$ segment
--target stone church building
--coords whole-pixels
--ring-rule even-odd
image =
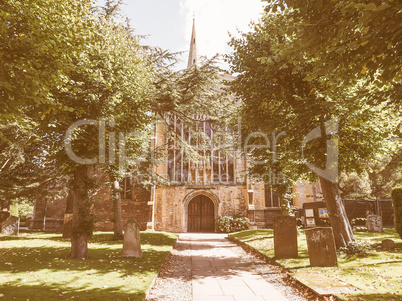
[[[269,186],[259,183],[253,183],[246,176],[247,163],[245,157],[237,151],[223,153],[210,149],[203,150],[203,162],[188,162],[181,157],[179,148],[172,145],[166,148],[169,160],[165,163],[155,167],[157,174],[168,177],[174,184],[167,186],[153,186],[148,190],[136,189],[132,179],[125,179],[121,185],[123,192],[122,200],[123,222],[131,218],[137,219],[143,230],[149,229],[158,231],[181,232],[213,232],[215,228],[215,221],[220,216],[234,216],[249,217],[252,227],[263,228],[272,226],[274,217],[281,214],[278,196]],[[64,213],[70,210],[66,199],[47,202],[46,209],[41,201],[36,201],[33,228],[59,229],[63,226]],[[113,204],[108,190],[99,196],[94,208],[95,230],[113,231]],[[320,189],[313,189],[314,185],[304,183],[296,186],[292,190],[300,192],[295,200],[294,204],[301,207],[303,203],[322,198]],[[163,121],[156,124],[152,147],[160,147],[167,144],[167,126]],[[188,68],[197,63],[197,48],[195,27],[193,23],[188,62]],[[179,119],[174,117],[171,124],[178,135],[185,139],[189,139],[188,134],[181,125]],[[201,121],[201,126],[205,135],[212,138],[215,133],[207,122]],[[221,75],[226,79],[230,79],[230,75]],[[46,212],[52,212],[53,216],[46,216]]]
[[[245,157],[236,151],[222,153],[212,149],[212,147],[202,150],[203,162],[188,162],[182,158],[180,149],[173,145],[167,148],[169,161],[158,166],[156,170],[159,175],[166,175],[174,184],[167,186],[154,186],[151,191],[152,219],[148,226],[159,231],[184,232],[213,232],[215,228],[215,221],[220,216],[233,216],[250,217],[253,225],[264,228],[276,214],[280,213],[278,201],[269,189],[264,189],[264,185],[255,186],[248,182],[246,174],[247,163]],[[195,27],[193,22],[187,69],[197,62],[197,45]],[[167,126],[161,122],[156,125],[154,147],[160,147],[166,144],[167,134]],[[181,124],[179,119],[174,117],[171,126],[181,138],[188,141],[189,135]],[[205,136],[213,140],[214,132],[209,124],[200,120],[200,126]],[[231,75],[221,75],[223,79],[230,80]]]

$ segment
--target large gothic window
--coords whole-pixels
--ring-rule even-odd
[[[220,149],[218,136],[203,116],[195,116],[195,119],[200,121],[195,122],[192,128],[185,126],[181,119],[176,116],[172,116],[168,121],[169,130],[174,131],[174,138],[169,138],[168,143],[168,157],[167,168],[168,178],[172,181],[183,184],[203,185],[210,184],[233,184],[235,181],[235,155],[234,151],[224,151]],[[197,158],[190,159],[183,150],[183,143],[187,143],[191,147],[196,150]]]

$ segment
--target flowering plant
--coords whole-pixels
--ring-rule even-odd
[[[240,231],[245,230],[249,228],[249,219],[244,217],[240,217],[222,216],[217,219],[216,224],[216,228],[218,232],[222,232],[227,233]]]

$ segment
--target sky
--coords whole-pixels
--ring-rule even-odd
[[[228,32],[236,34],[237,28],[243,32],[249,31],[249,24],[251,20],[257,21],[263,9],[263,3],[259,0],[125,0],[126,4],[122,8],[125,14],[131,19],[130,23],[137,34],[146,35],[146,37],[142,44],[153,46],[158,46],[164,49],[174,52],[187,51],[180,57],[182,61],[176,68],[183,69],[187,67],[188,52],[190,42],[193,19],[193,14],[195,17],[197,42],[197,52],[198,56],[205,56],[209,58],[213,57],[216,53],[225,54],[229,53],[233,50],[227,45],[229,38]],[[227,64],[222,64],[221,67],[227,68]]]

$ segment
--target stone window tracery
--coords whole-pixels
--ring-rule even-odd
[[[197,120],[192,127],[185,126],[181,119],[177,116],[173,116],[168,119],[168,125],[170,129],[174,131],[175,138],[168,138],[167,149],[168,156],[167,169],[167,173],[169,180],[179,183],[186,184],[200,185],[217,184],[235,184],[235,172],[236,164],[234,151],[224,151],[220,149],[221,140],[207,121],[204,116],[193,116]],[[183,143],[186,143],[195,149],[198,154],[197,158],[189,159],[182,150]]]

